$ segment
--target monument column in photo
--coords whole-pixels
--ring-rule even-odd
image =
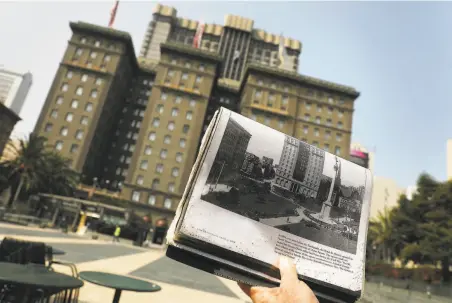
[[[327,198],[325,202],[323,203],[321,211],[319,218],[322,219],[331,217],[330,216],[331,208],[333,204],[331,200],[335,200],[336,194],[335,192],[333,197],[333,194],[334,190],[336,183],[335,185],[340,169],[340,162],[337,157],[335,157],[336,165],[335,163],[334,169],[335,173],[333,178],[331,184],[330,190]]]

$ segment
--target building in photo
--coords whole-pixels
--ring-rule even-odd
[[[227,15],[223,25],[202,22],[179,17],[176,9],[158,4],[154,12],[137,59],[130,34],[123,31],[81,22],[70,22],[72,33],[35,128],[35,132],[46,137],[50,147],[72,160],[72,167],[83,175],[83,184],[92,185],[97,182],[101,188],[120,193],[120,197],[141,204],[174,212],[181,198],[197,155],[201,139],[216,110],[222,106],[289,135],[346,158],[349,154],[354,104],[360,93],[351,87],[297,73],[302,47],[301,42],[256,28],[254,21],[243,17]],[[242,147],[247,144],[245,138],[238,145],[236,169],[244,168],[245,152]],[[320,182],[293,181],[299,186],[308,188],[312,195]],[[313,172],[320,162],[310,159],[299,169]],[[310,156],[320,158],[320,149],[311,149]],[[259,165],[270,163],[265,159],[260,159]]]
[[[23,74],[13,71],[1,68],[0,69],[0,102],[11,110],[18,116],[25,102],[27,96],[32,84],[32,74],[28,72]]]
[[[273,185],[277,187],[281,187],[296,194],[301,194],[307,197],[317,198],[319,187],[321,182],[324,162],[325,152],[322,150],[299,141],[293,138],[286,136],[283,149],[277,170],[276,171],[276,177]]]

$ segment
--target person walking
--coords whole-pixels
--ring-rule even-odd
[[[121,231],[121,230],[120,226],[117,225],[114,232],[113,241],[111,242],[118,242],[119,244],[120,240],[119,242],[119,238]]]

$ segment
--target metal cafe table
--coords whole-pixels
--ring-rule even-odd
[[[0,262],[0,285],[3,284],[15,286],[19,286],[21,295],[20,302],[26,303],[33,300],[32,296],[33,291],[40,290],[44,291],[44,296],[50,296],[64,290],[77,289],[82,287],[84,283],[78,279],[67,275],[51,271],[46,267],[42,265],[32,264],[23,264]]]
[[[140,292],[156,292],[161,290],[161,287],[155,284],[145,281],[126,276],[109,273],[101,272],[89,271],[85,271],[80,273],[80,278],[91,283],[109,288],[115,289],[115,294],[112,303],[118,303],[123,290],[127,291]]]

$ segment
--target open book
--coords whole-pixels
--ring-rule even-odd
[[[369,170],[221,107],[215,115],[202,141],[200,151],[173,221],[167,235],[168,246],[167,257],[220,276],[254,285],[277,286],[280,281],[279,270],[271,265],[281,254],[294,259],[300,278],[312,288],[321,302],[354,302],[360,297],[364,282],[365,251],[372,186],[372,177]]]

